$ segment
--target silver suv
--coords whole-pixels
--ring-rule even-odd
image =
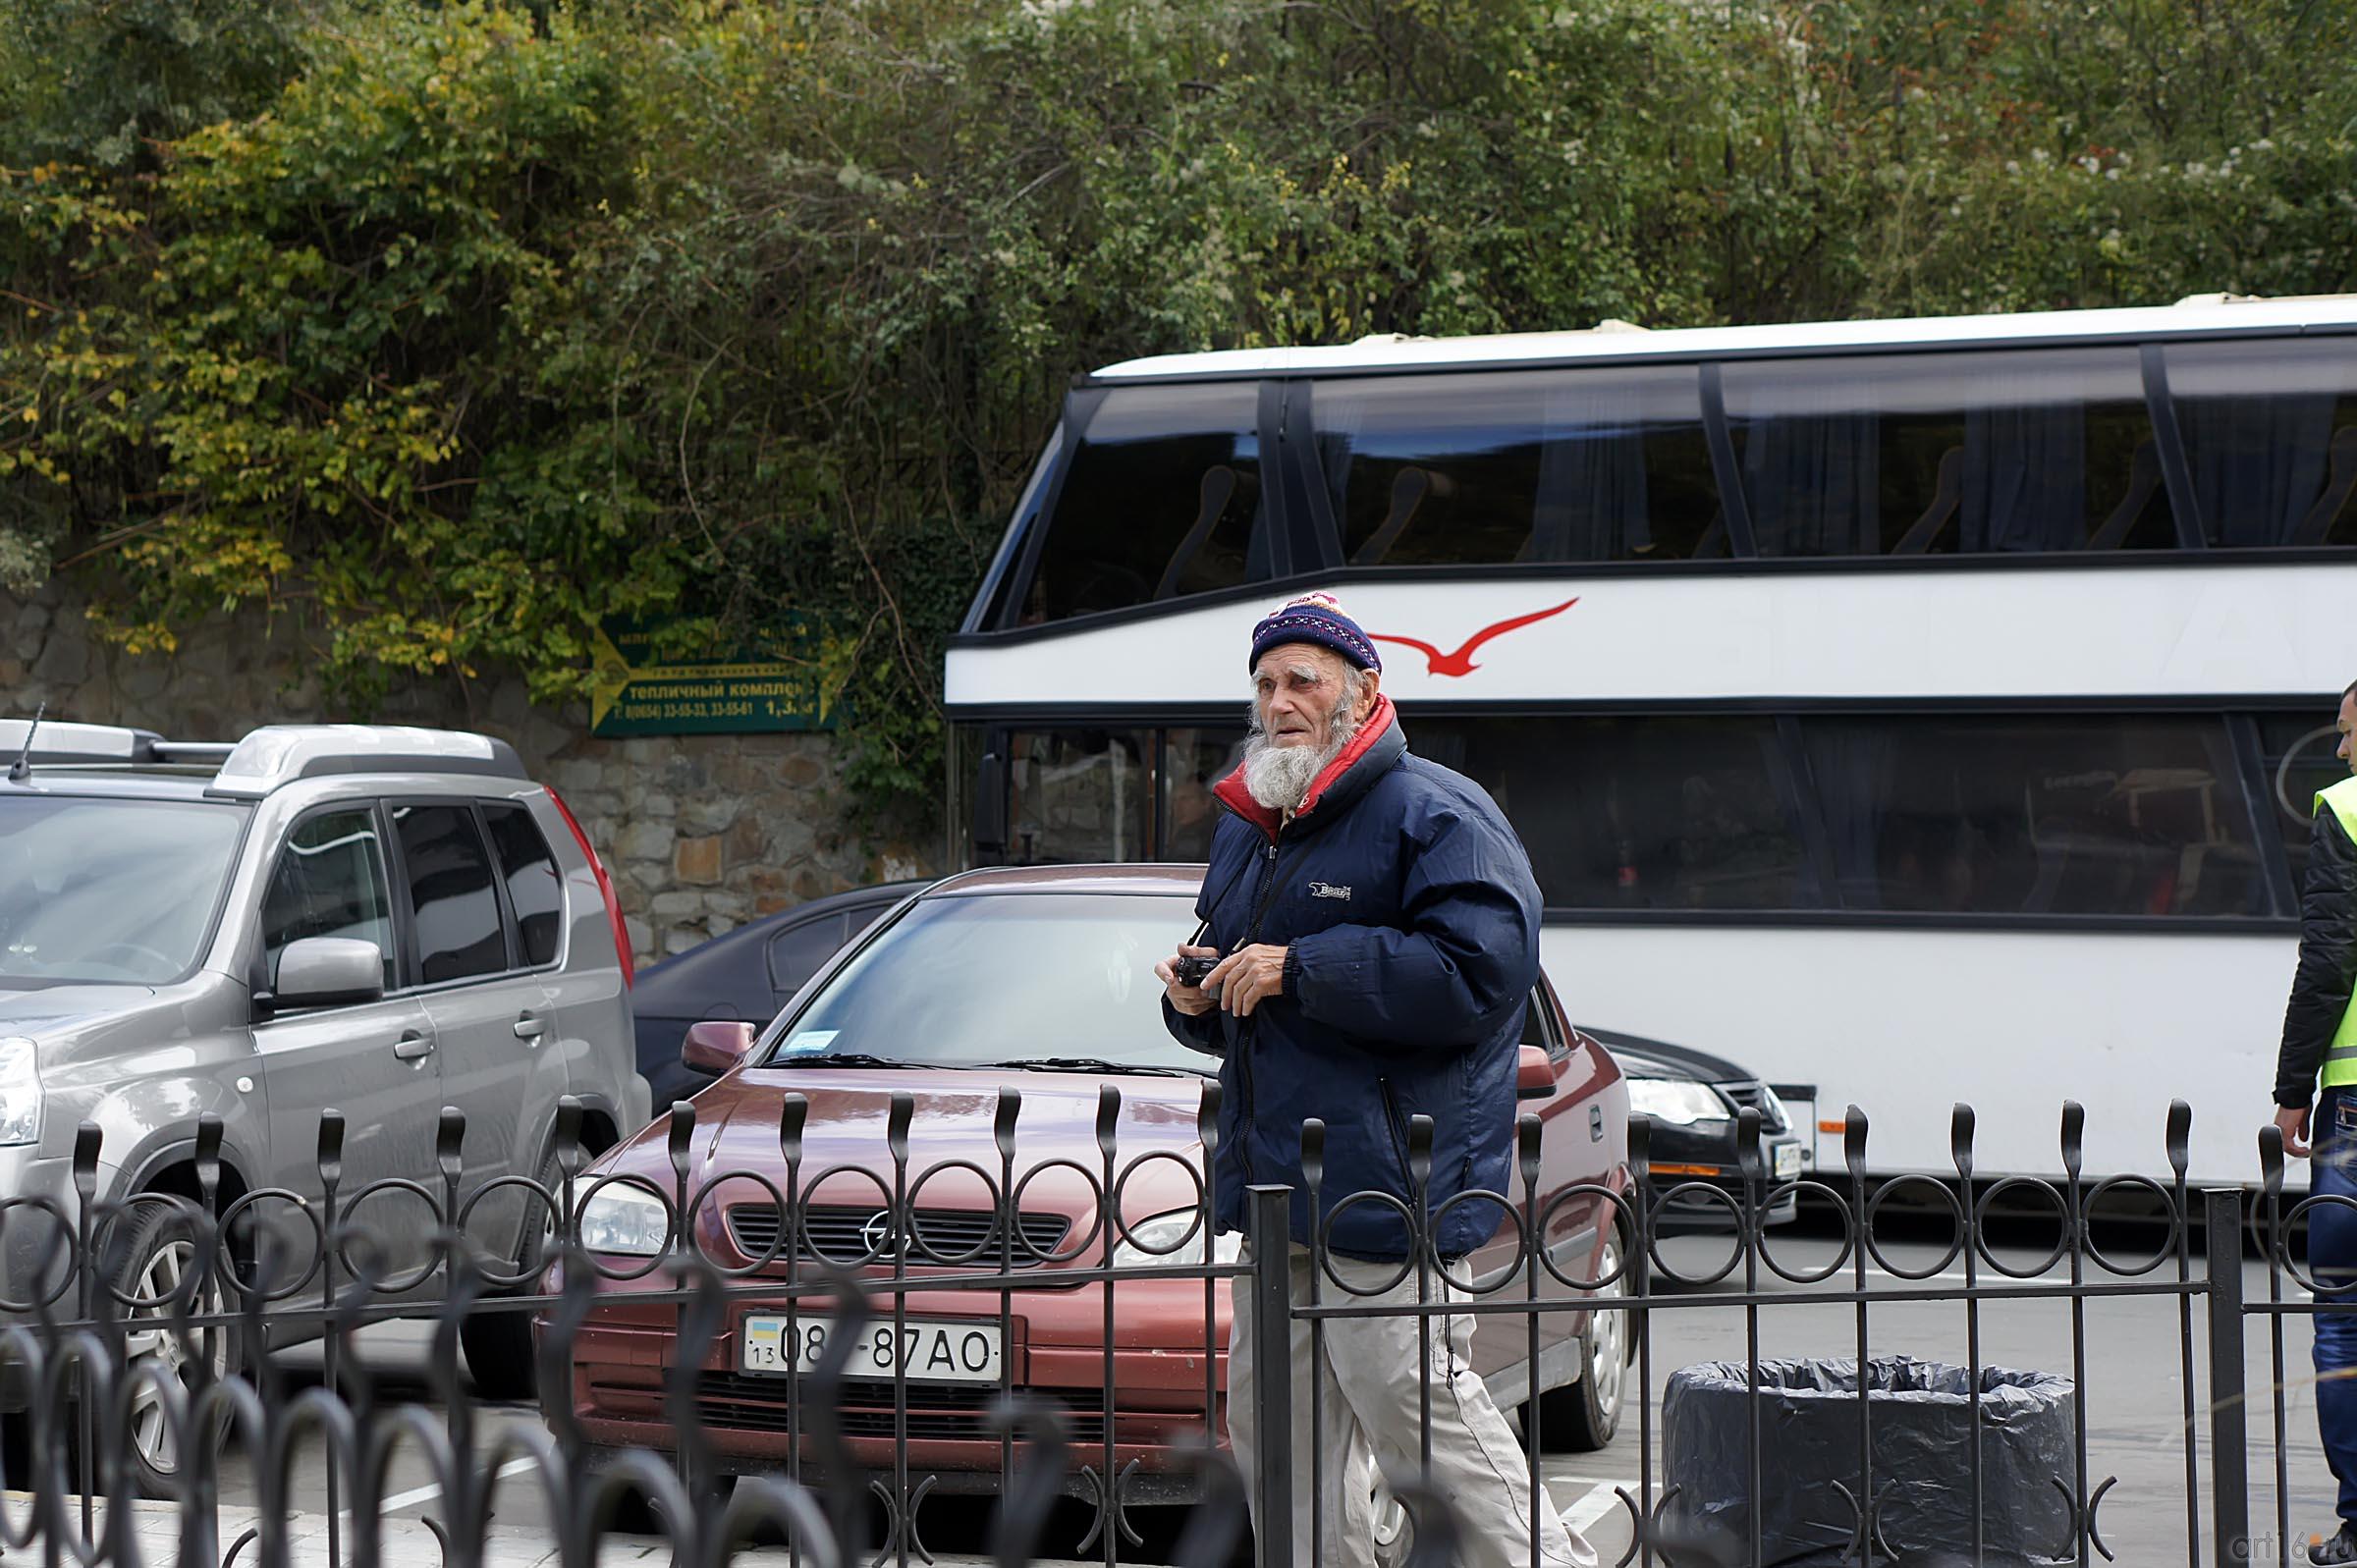
[[[558,1099],[579,1097],[591,1146],[610,1144],[648,1120],[648,1090],[634,1067],[630,946],[609,879],[571,814],[502,741],[454,731],[368,726],[269,726],[233,745],[176,742],[129,729],[0,720],[0,1195],[51,1198],[76,1213],[69,1159],[80,1121],[103,1129],[98,1199],[199,1193],[193,1158],[200,1115],[222,1119],[222,1204],[265,1186],[317,1195],[318,1116],[330,1107],[346,1114],[343,1192],[405,1177],[439,1192],[435,1133],[446,1104],[466,1112],[464,1201],[502,1176],[551,1177]],[[191,1226],[172,1205],[146,1203],[102,1267],[125,1293],[163,1297],[192,1255]],[[513,1312],[482,1314],[467,1325],[466,1346],[478,1389],[495,1398],[530,1394],[528,1325]],[[377,1269],[404,1271],[426,1262],[428,1223],[413,1195],[388,1189],[367,1202]],[[513,1183],[477,1205],[466,1230],[489,1254],[529,1262],[542,1226]],[[10,1224],[0,1291],[21,1304],[63,1271],[39,1225]],[[145,1487],[166,1487],[180,1460],[159,1409],[134,1433]],[[3,1378],[0,1408],[21,1408],[29,1391]]]

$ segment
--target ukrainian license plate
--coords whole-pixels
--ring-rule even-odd
[[[863,1325],[852,1340],[844,1377],[859,1380],[891,1380],[904,1364],[908,1380],[916,1382],[998,1382],[1003,1373],[1000,1325],[966,1321],[912,1320],[897,1326],[888,1319]],[[816,1370],[838,1328],[827,1318],[797,1317],[791,1325],[785,1316],[753,1315],[742,1321],[742,1366],[747,1373],[785,1375],[791,1370],[806,1374]]]
[[[1798,1144],[1785,1144],[1775,1148],[1774,1161],[1775,1178],[1780,1181],[1796,1179],[1802,1174],[1802,1150]]]

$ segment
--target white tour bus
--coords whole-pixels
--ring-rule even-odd
[[[2252,1182],[2295,943],[2311,792],[2337,776],[2331,712],[2357,657],[2357,297],[1649,333],[1631,329],[1164,356],[1115,365],[1078,381],[947,663],[962,856],[976,862],[1199,857],[1243,730],[1249,625],[1291,593],[1331,590],[1381,644],[1412,748],[1483,782],[1525,838],[1548,903],[1544,957],[1575,1019],[1723,1053],[1770,1080],[1818,1085],[1819,1166],[1838,1169],[1841,1107],[1867,1110],[1873,1169],[1947,1171],[1950,1106],[1976,1106],[1983,1172],[2056,1173],[2059,1103],[2087,1106],[2087,1170],[2163,1172],[2167,1103],[2192,1102],[2194,1179]]]

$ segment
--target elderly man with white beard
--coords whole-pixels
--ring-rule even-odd
[[[1514,1131],[1516,1055],[1524,1010],[1536,978],[1540,899],[1526,852],[1481,786],[1408,751],[1372,641],[1330,596],[1310,595],[1282,606],[1254,628],[1252,729],[1242,765],[1214,790],[1226,811],[1214,834],[1197,913],[1204,931],[1155,969],[1165,988],[1165,1022],[1180,1042],[1223,1057],[1217,1215],[1223,1230],[1241,1229],[1246,1186],[1279,1182],[1292,1187],[1290,1281],[1295,1303],[1308,1299],[1310,1239],[1325,1219],[1310,1212],[1299,1161],[1302,1122],[1325,1123],[1325,1210],[1360,1190],[1417,1202],[1407,1166],[1410,1118],[1433,1119],[1433,1171],[1422,1195],[1426,1265],[1449,1266],[1490,1239],[1507,1217],[1495,1203],[1449,1203],[1460,1191],[1507,1191]],[[1424,1447],[1422,1386],[1430,1384],[1430,1473],[1464,1525],[1459,1557],[1470,1568],[1526,1568],[1533,1562],[1531,1477],[1517,1441],[1469,1361],[1471,1317],[1438,1320],[1420,1379],[1418,1323],[1411,1314],[1329,1320],[1315,1355],[1307,1322],[1291,1322],[1289,1368],[1257,1368],[1247,1280],[1233,1288],[1227,1416],[1236,1459],[1250,1475],[1265,1443],[1284,1442],[1305,1488],[1318,1453],[1318,1493],[1289,1520],[1294,1563],[1311,1564],[1314,1511],[1321,1568],[1373,1563],[1370,1456],[1414,1467]],[[1417,1301],[1416,1238],[1390,1205],[1360,1202],[1334,1216],[1328,1263],[1371,1303]],[[1540,1496],[1536,1560],[1550,1568],[1591,1568],[1596,1556]],[[1294,1432],[1265,1434],[1254,1430],[1254,1379],[1290,1374]],[[1184,958],[1217,958],[1198,986],[1180,970]],[[1430,1271],[1420,1287],[1445,1300],[1446,1282]],[[1312,1383],[1319,1389],[1319,1429],[1311,1431]]]

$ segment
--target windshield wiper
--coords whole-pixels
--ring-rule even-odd
[[[1079,1057],[1036,1057],[1002,1060],[979,1065],[989,1068],[1100,1073],[1101,1074],[1203,1077],[1209,1074],[1191,1068],[1118,1062],[1101,1058]]]
[[[771,1059],[765,1065],[772,1067],[798,1067],[815,1066],[904,1069],[929,1067],[937,1064],[857,1053],[826,1053],[801,1054],[788,1054]]]

